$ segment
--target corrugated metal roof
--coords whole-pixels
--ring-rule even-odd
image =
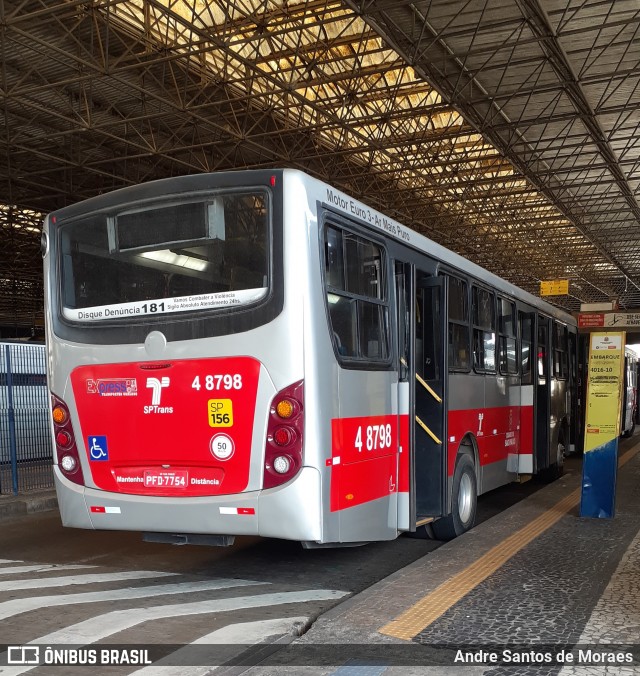
[[[18,207],[0,210],[0,322],[32,323],[40,312],[40,268],[37,231],[41,213],[117,187],[164,176],[196,172],[282,165],[301,167],[535,294],[542,279],[569,278],[571,294],[554,300],[565,309],[576,310],[581,302],[618,300],[623,307],[640,307],[640,208],[636,197],[640,178],[639,92],[640,84],[640,7],[635,0],[434,0],[413,1],[153,0],[12,0],[0,5],[1,94],[4,128],[0,138],[0,202]]]

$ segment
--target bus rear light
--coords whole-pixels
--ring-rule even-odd
[[[65,431],[59,431],[56,435],[56,443],[59,447],[64,448],[68,447],[71,442],[71,437],[69,433]]]
[[[285,419],[289,419],[294,415],[295,411],[295,407],[294,402],[289,399],[282,399],[276,404],[275,411],[280,418]]]
[[[270,407],[265,446],[265,462],[263,472],[263,488],[272,488],[290,480],[302,469],[303,457],[303,429],[304,425],[303,408],[303,381],[301,380],[279,391],[273,399]],[[286,456],[281,452],[286,446]],[[283,425],[282,420],[286,420],[287,424]]]
[[[62,425],[67,421],[68,415],[65,408],[61,406],[57,405],[53,409],[52,414],[53,420],[56,425]]]
[[[278,427],[274,432],[273,441],[279,446],[286,446],[291,443],[293,438],[294,440],[295,434],[290,428],[284,427]]]
[[[69,413],[67,405],[59,398],[55,395],[51,393],[52,413],[52,417],[54,425],[54,437],[58,464],[65,477],[71,481],[79,485],[84,486],[84,479]]]
[[[290,471],[291,467],[291,459],[287,456],[279,456],[274,459],[273,466],[274,471],[280,474],[286,474]]]
[[[60,464],[61,468],[67,473],[73,473],[77,467],[77,463],[74,457],[70,455],[64,455],[61,459]]]

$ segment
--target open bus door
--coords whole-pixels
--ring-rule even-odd
[[[414,353],[414,420],[413,479],[416,525],[447,513],[446,504],[447,469],[446,454],[446,356],[446,278],[431,276],[420,270],[415,271],[414,299],[415,314],[413,347]]]
[[[569,360],[569,378],[568,401],[568,408],[570,412],[570,431],[569,446],[567,453],[575,453],[578,449],[579,443],[579,439],[583,432],[582,421],[579,400],[579,381],[578,358],[578,334],[569,331],[568,336]]]
[[[535,351],[536,357],[534,377],[534,473],[538,473],[550,466],[549,452],[551,435],[550,387],[551,376],[549,366],[549,352],[550,322],[549,318],[537,314],[537,322]]]
[[[632,436],[634,432],[636,423],[637,397],[637,358],[633,352],[625,347],[624,364],[624,378],[620,430],[621,436],[627,438]]]

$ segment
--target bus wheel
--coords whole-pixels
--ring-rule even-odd
[[[477,503],[477,483],[474,465],[470,455],[464,454],[458,457],[454,473],[452,492],[452,513],[436,521],[432,525],[435,536],[440,540],[451,540],[472,528],[475,522]]]
[[[566,448],[563,439],[561,438],[558,443],[557,456],[556,474],[558,478],[564,474],[564,466],[565,452]]]
[[[551,482],[563,476],[564,472],[564,458],[565,446],[562,436],[557,443],[557,453],[556,462],[550,465],[549,467],[542,471],[542,480],[545,482]]]

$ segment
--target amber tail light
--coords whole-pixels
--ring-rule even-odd
[[[263,473],[263,488],[272,488],[290,480],[301,470],[303,459],[303,381],[301,380],[279,391],[272,400],[269,412],[265,450],[265,463]]]
[[[68,407],[64,401],[55,395],[51,394],[52,417],[54,428],[54,439],[58,465],[64,476],[71,481],[79,485],[84,485],[84,479],[77,447],[71,423]]]

